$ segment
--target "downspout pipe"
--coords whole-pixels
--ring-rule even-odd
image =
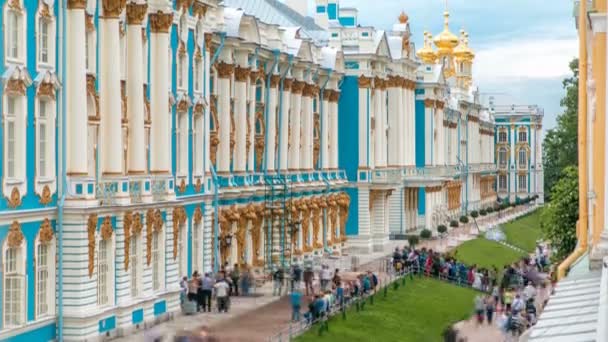
[[[588,248],[588,217],[587,194],[588,190],[587,175],[588,171],[587,156],[587,87],[586,89],[588,75],[587,66],[588,53],[586,44],[587,40],[587,29],[588,25],[587,14],[587,0],[579,1],[579,71],[578,104],[578,156],[579,178],[579,218],[576,229],[578,241],[578,246],[558,267],[557,277],[559,281],[564,278],[571,265],[587,252]]]
[[[58,264],[57,281],[58,286],[57,327],[57,341],[63,341],[63,325],[64,317],[63,308],[64,304],[63,299],[64,298],[63,291],[63,238],[64,216],[64,209],[66,197],[67,187],[66,158],[66,144],[67,142],[65,129],[66,117],[66,99],[65,88],[61,87],[61,94],[60,108],[61,118],[58,125],[61,139],[61,179],[59,188],[60,198],[57,205],[58,212],[57,237]],[[61,0],[61,7],[60,16],[61,28],[59,31],[58,41],[61,47],[60,51],[61,55],[60,60],[61,62],[59,72],[62,83],[65,84],[66,76],[66,46],[65,42],[67,5],[66,0]]]
[[[214,201],[213,199],[214,215],[213,227],[214,233],[213,244],[214,262],[213,269],[216,274],[219,270],[219,242],[218,238],[219,234],[219,189],[220,185],[215,168],[211,163],[210,167],[214,189]],[[220,34],[220,44],[217,50],[213,56],[210,62],[210,67],[215,63],[220,54],[223,49],[225,41],[226,34],[222,31]]]

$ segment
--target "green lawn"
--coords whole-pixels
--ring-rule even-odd
[[[396,341],[403,342],[423,342],[443,341],[442,334],[445,328],[458,321],[470,318],[473,308],[473,302],[476,292],[472,290],[425,278],[416,278],[412,281],[408,278],[405,288],[401,287],[396,291],[390,288],[387,299],[383,298],[382,291],[377,295],[373,305],[366,304],[365,310],[357,313],[353,310],[348,311],[347,320],[343,320],[341,315],[336,316],[330,320],[328,333],[318,336],[318,326],[316,326],[295,340],[299,342],[317,342],[321,341],[342,342]]]
[[[463,262],[467,265],[471,265],[475,264],[481,268],[490,268],[494,266],[500,270],[505,265],[510,264],[520,259],[524,254],[504,246],[494,241],[488,240],[484,238],[478,238],[473,240],[467,241],[460,245],[452,254],[456,255],[457,259]]]
[[[523,249],[529,252],[533,252],[536,244],[536,241],[541,238],[540,217],[542,212],[542,208],[532,213],[518,219],[503,225],[503,231],[505,232],[508,243]]]

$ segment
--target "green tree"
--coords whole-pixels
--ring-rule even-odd
[[[553,256],[557,260],[562,260],[573,251],[576,246],[577,241],[576,236],[576,224],[578,217],[578,206],[579,202],[578,185],[578,169],[572,165],[564,169],[559,180],[555,184],[551,190],[551,196],[553,200],[546,205],[541,216],[541,229],[545,237],[550,240],[552,245],[556,250]]]
[[[563,168],[578,165],[578,148],[577,144],[578,128],[578,58],[571,61],[569,66],[572,72],[573,76],[563,80],[563,87],[566,93],[564,98],[561,99],[560,104],[564,109],[564,112],[557,117],[557,123],[556,127],[547,131],[543,144],[544,178],[545,194],[547,201],[551,201],[551,190],[561,177]]]

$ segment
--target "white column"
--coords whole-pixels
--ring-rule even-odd
[[[301,139],[300,135],[301,131],[301,126],[302,118],[301,120],[302,106],[302,93],[304,86],[304,82],[297,80],[292,85],[291,101],[292,107],[290,114],[290,120],[289,124],[291,131],[291,135],[289,159],[288,163],[289,169],[295,171],[301,168],[301,150],[300,145]]]
[[[387,113],[387,93],[386,80],[382,80],[382,84],[380,100],[381,122],[382,121],[380,139],[381,137],[381,152],[382,150],[381,158],[382,166],[387,166],[387,158],[388,150],[387,137],[386,133],[387,133],[388,122]]]
[[[302,110],[302,116],[301,120],[302,128],[301,147],[302,151],[302,158],[300,168],[307,170],[313,170],[312,146],[313,118],[312,98],[314,91],[314,85],[307,84],[304,88]]]
[[[406,147],[405,124],[406,107],[404,104],[404,97],[402,85],[403,83],[403,79],[399,77],[395,86],[394,93],[397,98],[394,104],[394,110],[396,110],[396,116],[397,116],[395,133],[397,136],[397,152],[396,161],[399,166],[405,166],[405,151]]]
[[[230,97],[231,93],[231,77],[234,71],[234,65],[224,62],[220,62],[217,67],[218,73],[218,103],[217,105],[219,125],[219,143],[217,153],[217,172],[225,174],[230,172],[231,148],[230,150],[231,136],[231,101]]]
[[[411,154],[411,145],[414,141],[415,137],[412,137],[413,130],[411,126],[411,117],[410,102],[411,100],[409,94],[409,80],[403,78],[401,86],[401,94],[402,98],[401,101],[403,109],[403,114],[404,116],[402,125],[404,134],[404,140],[402,154],[404,165],[411,166],[413,165],[412,161],[414,157]]]
[[[109,11],[105,11],[99,21],[100,30],[99,67],[99,83],[101,120],[100,124],[101,138],[101,162],[103,175],[115,176],[123,174],[123,145],[121,105],[120,62],[119,25],[119,16],[123,8],[119,6]]]
[[[248,115],[249,135],[249,152],[247,158],[247,168],[248,172],[253,172],[254,168],[255,144],[255,127],[256,105],[256,93],[257,71],[250,74],[249,93],[249,99],[250,103]]]
[[[415,103],[415,82],[410,80],[409,84],[409,88],[407,94],[409,101],[409,120],[410,124],[409,133],[409,155],[410,165],[414,166],[416,163],[415,159],[416,147],[415,148],[416,141],[415,132],[416,126]]]
[[[270,172],[274,172],[275,170],[277,128],[277,117],[278,89],[277,89],[280,79],[280,75],[271,75],[269,94],[269,101],[267,105],[268,120],[265,125],[267,138],[265,146],[266,153],[265,160],[266,169]]]
[[[67,1],[68,8],[66,18],[66,65],[69,67],[65,81],[65,91],[68,95],[66,103],[67,119],[65,123],[65,128],[67,151],[67,174],[77,176],[87,175],[87,124],[88,116],[85,108],[87,108],[86,81],[85,36],[85,1]]]
[[[167,89],[170,80],[169,76],[168,63],[169,29],[171,28],[173,15],[172,13],[167,13],[157,12],[149,15],[151,35],[150,42],[150,64],[156,67],[151,68],[150,93],[152,124],[151,122],[150,157],[150,168],[152,173],[169,173],[171,170],[170,159],[167,146],[170,145],[169,137],[170,117],[168,114],[169,102],[169,95]]]
[[[425,139],[425,165],[430,166],[434,165],[433,144],[433,105],[434,101],[426,98],[425,103],[425,133],[424,131]]]
[[[247,160],[246,151],[247,127],[248,123],[247,118],[247,82],[249,77],[250,69],[244,66],[237,66],[235,70],[235,111],[236,139],[235,154],[233,158],[233,167],[235,172],[241,173],[245,172]]]
[[[436,141],[437,145],[437,154],[436,158],[437,162],[437,165],[442,166],[445,162],[445,150],[444,135],[445,135],[443,123],[443,109],[442,105],[439,105],[436,111],[436,125],[435,129],[437,133],[437,137]]]
[[[329,122],[328,118],[329,114],[329,101],[331,94],[331,90],[325,89],[322,94],[320,117],[320,165],[321,169],[327,169],[329,165],[329,151],[328,147],[329,143]]]
[[[388,84],[388,117],[388,139],[387,143],[388,153],[388,165],[392,167],[400,164],[399,155],[399,148],[401,144],[399,142],[400,137],[399,132],[399,103],[398,88],[396,88],[396,79],[389,79]]]
[[[379,168],[386,166],[384,161],[383,156],[386,150],[386,146],[382,144],[384,143],[382,138],[384,125],[383,123],[382,104],[382,80],[378,78],[374,78],[374,96],[373,100],[374,116],[374,151],[375,167]]]
[[[329,167],[332,169],[338,169],[338,136],[339,132],[338,125],[338,102],[340,94],[338,90],[333,90],[331,96],[329,106],[330,135],[329,138]]]
[[[147,4],[142,4],[128,3],[127,8],[127,77],[126,87],[128,127],[129,131],[128,138],[128,174],[142,174],[146,172],[145,144],[144,129],[144,101],[142,87],[144,81],[142,63],[143,56],[142,43],[141,25],[147,11]]]
[[[370,119],[369,106],[370,108],[371,79],[362,75],[358,80],[359,92],[358,100],[359,118],[359,168],[372,168],[373,162],[370,158],[368,148],[370,145],[371,130],[370,129]]]
[[[206,103],[210,103],[210,98],[211,92],[209,79],[210,80],[211,69],[210,62],[212,33],[204,33],[204,73],[203,84]],[[210,118],[211,114],[210,107],[209,105],[205,108],[204,127],[204,153],[205,159],[203,160],[205,177],[209,175],[211,162],[210,155]]]
[[[286,171],[288,167],[289,122],[290,109],[291,105],[291,88],[293,80],[291,79],[285,79],[283,82],[281,105],[280,114],[281,116],[279,121],[280,123],[279,148],[278,149],[280,163],[279,167],[281,171]]]

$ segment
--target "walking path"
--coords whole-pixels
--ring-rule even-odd
[[[153,328],[158,333],[168,337],[174,336],[181,331],[192,330],[205,326],[223,342],[228,341],[268,342],[270,337],[282,331],[288,331],[290,327],[291,308],[287,296],[280,297],[272,296],[272,284],[268,282],[256,290],[257,296],[251,297],[231,297],[230,312],[221,314],[214,312],[187,316],[177,312],[173,320],[159,324]],[[358,271],[371,270],[378,274],[381,283],[388,280],[389,276],[386,272],[386,256],[393,251],[395,247],[403,247],[408,241],[390,241],[385,250],[371,254],[359,256],[359,264]],[[431,249],[438,251],[444,251],[453,247],[448,241],[453,240],[457,241],[456,246],[464,242],[477,237],[477,229],[473,222],[465,226],[449,230],[447,238],[422,241],[417,247]],[[526,213],[528,208],[514,208],[509,212],[501,215],[499,220],[497,214],[491,215],[477,222],[482,232],[488,227],[511,220]],[[347,255],[340,258],[329,258],[323,261],[331,267],[350,269],[351,256]],[[141,331],[135,334],[113,340],[119,342],[144,341],[146,331]],[[485,341],[489,339],[469,339],[469,342],[480,341]]]

